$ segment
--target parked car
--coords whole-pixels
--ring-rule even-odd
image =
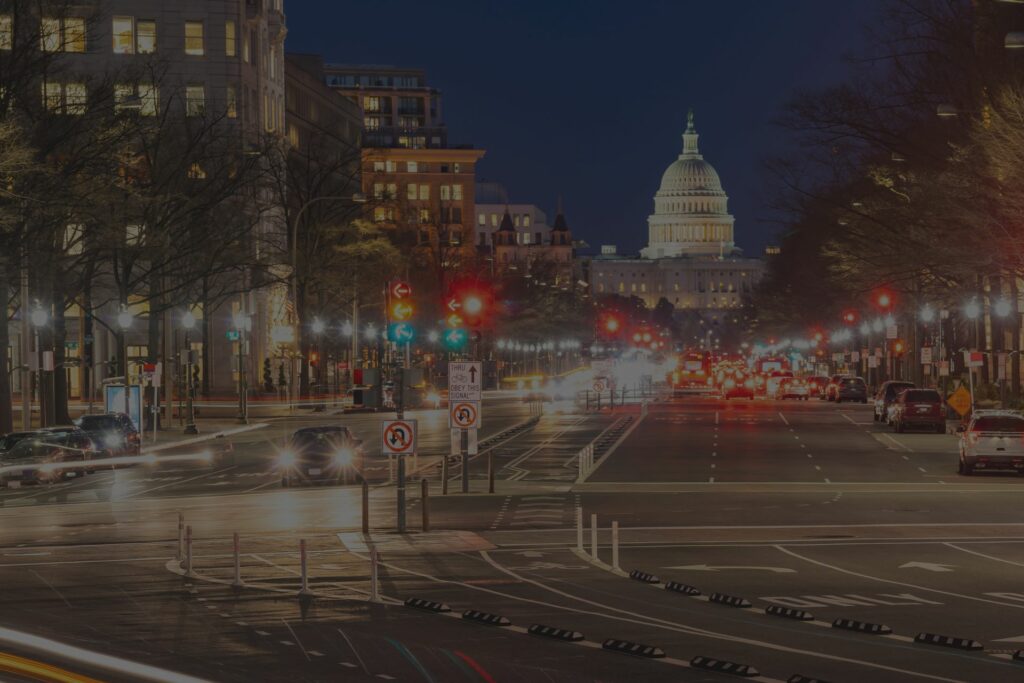
[[[946,431],[945,412],[945,403],[943,397],[937,390],[912,388],[903,390],[892,404],[890,415],[890,422],[896,431],[901,433],[912,428],[925,428],[942,435]]]
[[[807,384],[802,378],[791,378],[782,382],[778,393],[778,397],[784,400],[786,399],[807,400],[809,395],[809,389]]]
[[[362,442],[345,426],[305,427],[294,432],[290,438],[287,448],[279,455],[278,464],[280,470],[282,486],[289,487],[293,482],[314,481],[327,481],[337,483],[348,483],[361,480],[364,461]]]
[[[76,422],[80,429],[86,433],[93,441],[102,457],[138,456],[141,451],[141,437],[130,418],[125,413],[88,414],[83,416]]]
[[[878,389],[874,397],[874,403],[873,418],[875,422],[879,421],[889,424],[891,416],[890,411],[891,407],[898,397],[900,393],[915,386],[913,382],[894,380],[890,380],[882,383]]]
[[[959,461],[958,472],[963,475],[971,475],[976,470],[1004,470],[1024,472],[1024,418],[1019,414],[1008,411],[1004,413],[985,412],[985,414],[972,416],[968,424],[959,426],[956,431],[960,434]]]
[[[867,403],[868,394],[867,387],[863,378],[857,377],[844,377],[839,380],[835,398],[835,403],[850,402],[854,402]]]
[[[827,386],[829,382],[829,377],[825,376],[811,376],[806,378],[809,391],[808,393],[809,397],[814,397],[824,399]]]
[[[96,454],[94,445],[85,433],[77,429],[72,431],[38,432],[20,441],[0,459],[0,481],[5,486],[33,483],[40,484],[50,484],[69,478],[79,477],[90,471],[90,465]]]
[[[38,433],[35,431],[21,431],[17,432],[12,432],[0,438],[0,459],[6,453],[13,449],[16,444],[25,439]]]
[[[837,396],[840,383],[844,376],[840,374],[832,375],[826,386],[824,398],[829,401],[835,401]]]
[[[751,377],[745,377],[739,374],[735,374],[724,378],[722,382],[722,395],[725,400],[733,398],[745,398],[753,400],[755,393],[755,380]]]

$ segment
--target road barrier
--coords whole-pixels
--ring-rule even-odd
[[[709,596],[709,600],[712,602],[738,608],[750,608],[752,605],[750,601],[745,598],[718,593],[714,593]]]
[[[532,635],[572,642],[582,641],[585,637],[582,633],[565,629],[537,624],[533,624],[528,628],[527,632]]]
[[[451,608],[447,605],[443,603],[417,598],[407,598],[403,604],[407,607],[438,613],[446,613],[451,612]]]
[[[665,658],[665,652],[660,648],[641,644],[629,641],[614,639],[607,639],[602,644],[603,649],[641,657],[652,658]]]
[[[919,643],[974,651],[983,649],[983,645],[977,641],[969,639],[926,633],[918,633],[915,638],[915,642]]]
[[[669,581],[664,585],[664,589],[667,590],[691,596],[698,596],[702,594],[700,590],[690,585],[673,581]]]
[[[233,532],[233,577],[232,586],[236,588],[241,588],[243,584],[241,577],[240,550],[240,541],[238,532]]]
[[[706,670],[745,677],[756,677],[760,675],[758,671],[751,666],[713,658],[701,656],[695,656],[690,661],[691,667]]]
[[[630,571],[629,578],[645,583],[652,584],[660,583],[660,579],[654,575],[643,571],[634,569]]]
[[[814,620],[814,615],[806,611],[775,605],[764,608],[767,615],[805,621],[810,621]]]
[[[467,610],[462,613],[462,619],[472,621],[486,625],[503,626],[508,626],[511,624],[510,620],[502,616],[475,610]]]
[[[577,455],[578,463],[578,476],[577,483],[583,483],[591,473],[594,467],[594,444],[589,444],[581,449]]]
[[[843,629],[878,635],[887,635],[892,633],[892,629],[884,625],[847,619],[835,619],[832,624],[833,628]]]

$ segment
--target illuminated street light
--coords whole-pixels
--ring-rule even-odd
[[[49,317],[46,311],[41,308],[36,308],[31,313],[31,322],[36,327],[41,327],[46,325]]]
[[[326,327],[323,321],[316,317],[313,322],[311,327],[314,334],[319,335],[323,333]]]
[[[123,331],[127,331],[132,326],[133,318],[132,314],[126,310],[119,311],[117,318],[117,324]]]
[[[885,326],[884,321],[880,318],[876,318],[872,324],[872,330],[877,333],[883,332]]]
[[[870,334],[871,330],[871,326],[867,322],[863,322],[859,328],[861,335],[866,336]]]
[[[976,300],[973,300],[965,306],[965,314],[968,319],[975,320],[980,316],[981,312],[980,306]]]
[[[884,309],[888,308],[892,303],[892,299],[889,293],[882,292],[877,298],[877,303],[879,307]]]
[[[431,330],[427,336],[428,341],[432,343],[436,343],[440,338],[440,333],[436,330]],[[505,347],[498,345],[502,348]]]
[[[341,325],[341,332],[343,336],[348,337],[352,337],[354,331],[352,321],[347,321]]]
[[[1001,299],[996,302],[994,309],[997,316],[1005,318],[1010,314],[1011,310],[1011,305],[1009,301],[1005,299]]]
[[[885,325],[889,327],[894,326],[896,323],[894,316],[893,317],[891,314],[886,316],[885,321]]]
[[[182,315],[181,322],[182,326],[187,330],[193,329],[196,323],[196,319],[194,315],[191,311],[187,311]]]
[[[368,341],[375,341],[377,337],[377,330],[372,324],[368,324],[364,331],[364,338]]]
[[[929,304],[925,304],[922,308],[920,312],[920,319],[924,322],[928,323],[932,322],[935,318],[935,311]]]

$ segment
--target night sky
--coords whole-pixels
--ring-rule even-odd
[[[620,250],[635,251],[646,244],[647,222],[663,169],[678,156],[688,107],[694,107],[702,154],[718,169],[737,222],[736,240],[748,255],[759,255],[777,228],[765,221],[766,179],[762,161],[789,142],[772,123],[793,88],[829,84],[848,73],[842,57],[863,50],[863,27],[876,20],[880,0],[639,0],[614,2],[607,0],[441,0],[350,0],[343,2],[286,1],[289,51],[321,53],[328,62],[393,65],[426,68],[430,85],[441,88],[451,144],[470,143],[488,151],[478,169],[478,179],[504,183],[513,202],[536,203],[553,216],[559,194],[575,237],[592,245],[617,244]]]

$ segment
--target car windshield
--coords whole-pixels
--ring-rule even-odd
[[[24,439],[17,443],[11,451],[5,455],[5,460],[27,460],[48,454],[54,450],[54,446],[60,446],[66,439],[66,435],[49,435],[45,436],[36,436]]]
[[[931,390],[908,390],[905,394],[905,402],[941,402],[941,398],[937,391]]]
[[[912,383],[892,383],[887,386],[886,391],[886,397],[894,397],[899,395],[904,390],[915,387]]]
[[[298,432],[293,437],[293,443],[297,448],[320,447],[329,447],[348,438],[345,430],[339,429],[338,430],[307,432]]]
[[[11,433],[0,439],[0,450],[10,450],[18,443],[32,435],[31,431],[27,433]]]
[[[80,427],[84,430],[88,431],[115,430],[119,428],[117,417],[106,415],[93,415],[91,416],[83,416],[80,420]]]
[[[972,427],[972,431],[985,432],[1001,432],[1024,433],[1024,418],[1009,416],[991,416],[978,418],[974,423]]]

